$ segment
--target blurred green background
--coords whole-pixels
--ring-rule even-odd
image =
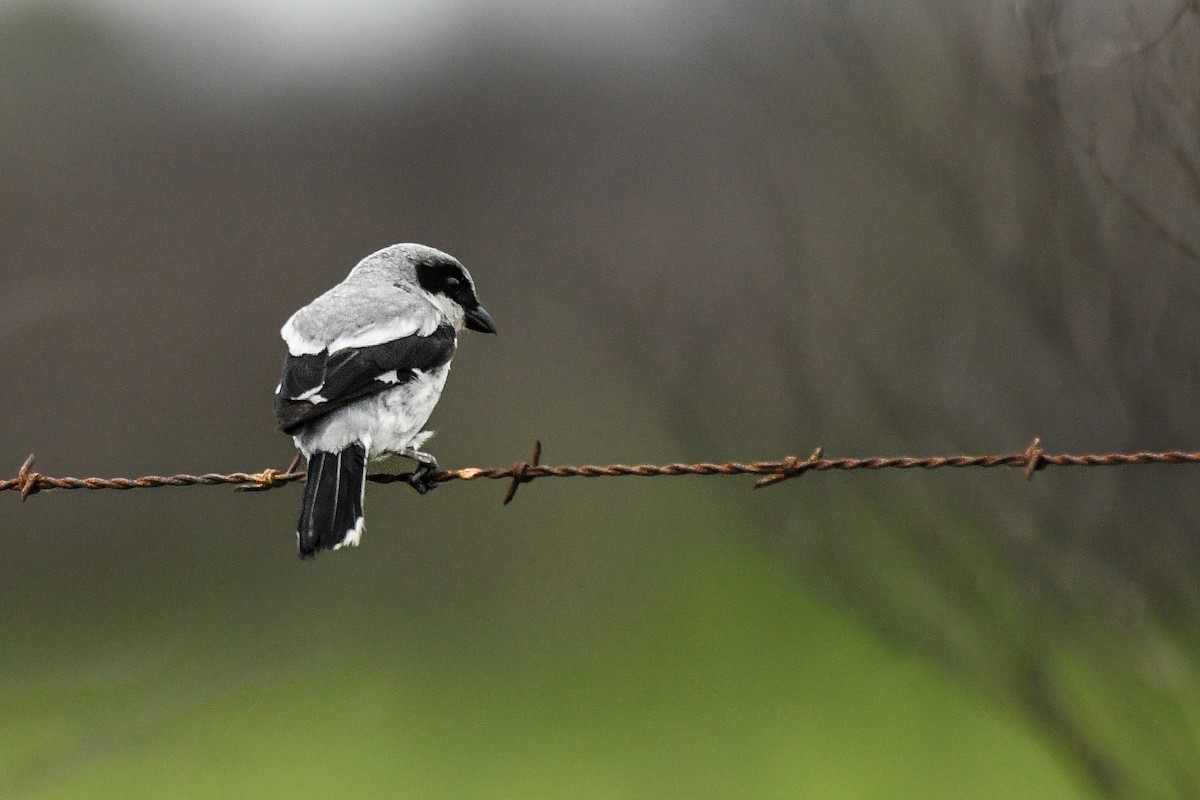
[[[274,430],[270,399],[283,354],[278,326],[366,254],[395,241],[420,241],[455,253],[471,270],[501,336],[464,336],[430,447],[446,467],[511,464],[542,438],[547,464],[770,459],[823,447],[834,457],[1022,450],[1036,433],[1052,453],[1197,447],[1200,184],[1197,9],[1187,4],[845,2],[349,3],[0,2],[0,453],[14,472],[30,450],[45,474],[107,476],[282,468],[292,444]],[[369,485],[363,547],[299,564],[293,550],[298,487],[251,495],[214,487],[0,497],[0,797],[440,797],[1185,798],[1200,795],[1200,543],[1189,467],[1042,472],[1027,486],[1017,472],[821,474],[752,494],[750,478],[538,481],[501,508],[502,483],[451,483],[425,498],[397,485]]]

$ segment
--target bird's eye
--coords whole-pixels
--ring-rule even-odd
[[[456,277],[448,277],[446,280],[446,284],[448,288],[457,288],[461,283],[460,279]]]

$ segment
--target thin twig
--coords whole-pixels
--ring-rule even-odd
[[[504,503],[511,501],[520,485],[541,478],[594,477],[657,477],[691,475],[762,475],[753,487],[762,488],[812,472],[896,469],[984,468],[1001,467],[1020,468],[1029,479],[1035,471],[1051,467],[1086,466],[1124,466],[1154,464],[1200,464],[1200,452],[1175,451],[1089,454],[1054,454],[1045,452],[1036,438],[1023,453],[918,457],[825,458],[820,447],[804,460],[791,455],[776,461],[707,463],[572,465],[555,466],[540,464],[541,442],[536,442],[531,460],[506,467],[485,468],[471,467],[439,472],[436,481],[510,480]],[[33,471],[34,455],[29,455],[14,479],[0,480],[0,491],[18,491],[23,500],[40,491],[55,489],[123,490],[171,486],[232,485],[239,491],[263,491],[305,480],[307,472],[297,471],[298,461],[284,471],[269,469],[254,473],[151,475],[134,478],[52,477]],[[369,474],[368,480],[379,483],[404,482],[408,474]]]

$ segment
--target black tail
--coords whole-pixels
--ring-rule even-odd
[[[301,559],[313,558],[319,550],[333,549],[347,544],[356,545],[363,529],[363,498],[366,475],[366,451],[363,443],[355,442],[340,452],[314,452],[308,460],[308,474],[302,511],[297,530],[299,555]]]

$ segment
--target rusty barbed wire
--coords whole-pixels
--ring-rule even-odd
[[[530,461],[519,461],[507,467],[484,468],[472,467],[440,471],[435,481],[510,480],[503,502],[508,505],[521,485],[541,478],[594,477],[642,477],[736,475],[759,475],[754,488],[762,488],[812,472],[895,469],[986,468],[1002,467],[1021,468],[1028,480],[1034,472],[1049,467],[1090,466],[1123,466],[1153,464],[1200,464],[1200,452],[1175,451],[1087,454],[1047,454],[1036,437],[1023,453],[916,457],[825,458],[823,448],[818,447],[806,458],[791,456],[776,461],[700,463],[578,465],[551,466],[540,463],[542,444],[536,441]],[[124,490],[172,486],[231,485],[238,491],[263,491],[305,480],[306,472],[297,470],[299,458],[286,470],[267,469],[259,472],[210,473],[163,476],[148,475],[135,478],[53,477],[33,471],[34,455],[28,456],[14,479],[0,480],[0,491],[18,491],[23,500],[40,491],[57,489]],[[369,482],[384,483],[403,482],[409,473],[368,475]]]

